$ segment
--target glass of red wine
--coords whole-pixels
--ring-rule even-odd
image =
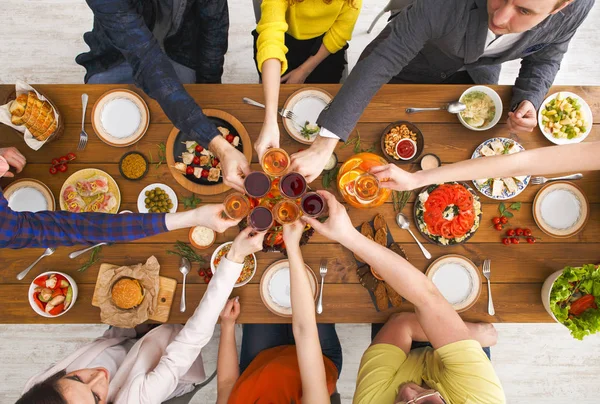
[[[269,176],[262,172],[258,171],[254,171],[247,175],[244,181],[244,186],[247,194],[252,197],[256,198],[260,198],[264,196],[269,192],[271,185],[271,180]]]
[[[316,218],[322,216],[326,209],[326,201],[321,195],[316,192],[308,192],[303,196],[301,200],[300,207],[304,215],[309,217]]]
[[[282,195],[291,199],[296,199],[301,197],[305,193],[307,188],[307,184],[305,178],[300,174],[296,172],[291,172],[281,177],[279,184],[279,189]]]
[[[250,213],[248,217],[248,224],[255,230],[259,232],[266,231],[272,226],[274,221],[272,212],[268,208],[261,206],[256,206]]]

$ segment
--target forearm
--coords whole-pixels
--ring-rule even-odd
[[[33,213],[29,212],[15,212],[6,206],[1,206],[0,211],[0,248],[43,248],[84,244],[92,245],[101,242],[126,242],[162,233],[168,231],[164,214],[138,214],[118,215],[98,213],[82,213],[78,214],[62,211],[52,212],[46,211]],[[2,198],[2,205],[6,205],[6,200]]]
[[[279,59],[267,59],[262,66],[262,78],[265,103],[265,113],[264,124],[277,125],[278,105],[280,85],[281,63]]]
[[[295,339],[301,338],[318,336],[316,324],[314,297],[300,248],[299,246],[287,246],[288,258],[290,266],[290,291],[292,310],[292,322]]]
[[[592,142],[539,148],[509,155],[486,157],[467,160],[429,170],[419,171],[413,174],[414,182],[410,187],[419,188],[427,185],[453,181],[458,181],[527,175],[548,175],[568,172],[600,170],[600,161],[597,157],[600,152],[600,142]]]
[[[307,72],[307,76],[323,61],[331,54],[327,49],[322,43],[317,53],[308,57],[304,63],[300,67],[301,69]]]
[[[217,380],[218,402],[226,403],[233,388],[239,376],[239,370],[238,357],[235,336],[235,324],[230,324],[224,325],[222,324],[218,351],[217,370]]]

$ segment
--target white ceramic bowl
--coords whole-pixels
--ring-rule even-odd
[[[544,307],[550,316],[557,322],[561,324],[556,318],[550,307],[550,296],[552,289],[553,285],[556,280],[563,272],[562,268],[561,270],[555,272],[548,277],[545,281],[542,287],[541,292],[542,302]]]
[[[220,250],[221,250],[227,246],[233,244],[233,242],[228,242],[219,246],[213,253],[210,260],[210,266],[212,274],[216,274],[216,268],[214,264],[215,259]],[[253,278],[256,273],[257,267],[257,262],[256,255],[252,254],[254,261],[254,267],[251,274],[247,279],[242,282],[236,283],[233,287],[240,287],[245,285]]]
[[[76,301],[78,294],[78,288],[73,278],[70,276],[64,273],[56,271],[49,271],[38,275],[34,280],[42,276],[47,275],[58,274],[66,278],[70,284],[72,288],[73,292],[73,296],[72,301],[69,307],[65,310],[59,314],[54,316],[47,313],[39,308],[33,299],[33,295],[35,288],[39,285],[36,285],[32,280],[28,293],[28,298],[30,305],[35,312],[39,315],[43,317],[50,318],[54,318],[59,317],[63,315],[69,311],[74,305]]]
[[[574,93],[566,91],[561,91],[551,95],[544,100],[538,111],[538,126],[543,135],[551,142],[558,145],[578,143],[583,141],[588,136],[592,129],[593,121],[592,111],[586,101]],[[557,97],[559,93],[564,95],[566,97],[576,98],[579,102],[581,106],[581,110],[588,124],[586,131],[579,136],[573,139],[555,138],[553,134],[545,132],[542,122],[542,116],[541,112],[545,107],[546,104]]]
[[[178,199],[176,194],[174,190],[170,187],[164,184],[159,183],[155,183],[147,186],[141,191],[138,197],[137,204],[138,209],[139,213],[148,213],[149,211],[145,206],[145,198],[146,200],[145,192],[150,191],[156,188],[162,189],[168,195],[170,199],[174,206],[170,209],[170,213],[176,213],[178,206]]]
[[[472,92],[478,91],[482,92],[490,97],[494,103],[495,107],[495,115],[493,120],[487,125],[480,127],[474,127],[465,122],[460,113],[457,114],[458,118],[462,125],[471,130],[476,131],[484,131],[489,129],[495,126],[499,121],[502,115],[503,110],[502,101],[500,97],[497,92],[490,88],[486,86],[477,85],[469,88],[460,96],[459,101],[463,99],[464,96]]]

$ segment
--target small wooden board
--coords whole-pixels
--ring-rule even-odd
[[[177,286],[177,282],[175,279],[159,276],[159,282],[158,305],[153,315],[149,316],[149,320],[164,323],[168,321],[169,316],[174,297],[175,291]],[[98,276],[105,271],[119,267],[120,266],[103,263],[100,267],[98,274]],[[99,303],[97,300],[97,282],[96,284],[92,300],[92,305],[99,308]]]

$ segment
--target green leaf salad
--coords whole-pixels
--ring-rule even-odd
[[[600,286],[600,266],[588,264],[581,267],[566,267],[554,283],[550,295],[550,307],[556,318],[570,330],[573,337],[580,340],[589,335],[594,334],[600,331]]]

